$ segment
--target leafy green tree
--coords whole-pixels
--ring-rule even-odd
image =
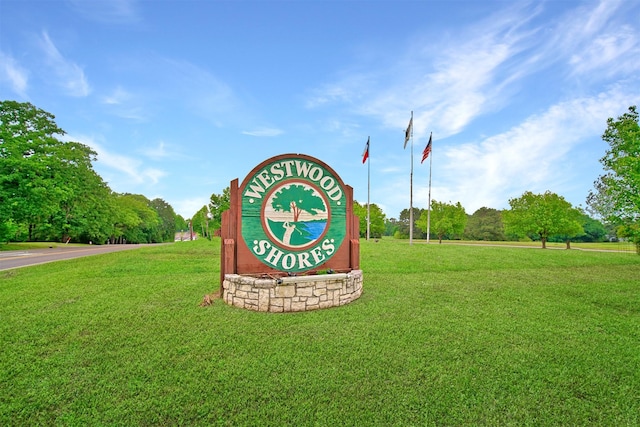
[[[95,152],[83,144],[72,142],[67,142],[57,148],[58,163],[51,179],[55,180],[57,187],[62,190],[57,212],[49,218],[47,225],[51,225],[49,236],[45,236],[42,240],[102,241],[108,236],[110,217],[112,213],[108,199],[112,197],[111,191],[99,175],[93,170],[92,163],[96,156]]]
[[[15,101],[1,101],[0,106],[0,221],[4,223],[11,220],[18,224],[23,223],[28,225],[30,241],[35,227],[57,211],[60,201],[64,197],[65,187],[56,185],[55,172],[60,169],[59,158],[55,152],[64,144],[55,138],[66,133],[56,125],[53,115],[35,107],[29,103],[19,103]]]
[[[586,214],[583,213],[582,218],[582,225],[585,233],[583,237],[582,235],[581,241],[588,242],[601,242],[606,239],[607,231],[603,224],[598,220],[592,218]]]
[[[367,223],[367,211],[366,206],[361,205],[360,203],[354,200],[353,205],[354,215],[358,216],[359,222],[359,233],[360,237],[366,237]]]
[[[561,241],[566,243],[566,249],[571,249],[571,242],[579,239],[585,235],[583,224],[583,216],[581,211],[574,208],[570,208],[567,213],[566,223],[566,228],[554,236]]]
[[[213,193],[210,197],[210,201],[208,207],[211,214],[211,219],[210,226],[213,231],[220,229],[222,224],[222,213],[230,208],[230,188],[226,187],[221,194]]]
[[[607,128],[601,138],[610,145],[605,155],[600,161],[605,171],[594,184],[595,189],[588,194],[587,203],[592,211],[608,222],[618,226],[619,237],[628,237],[635,243],[638,254],[640,254],[640,133],[639,116],[635,106],[630,106],[628,112],[620,116],[615,121],[612,117],[607,120]]]
[[[192,217],[192,225],[194,233],[198,233],[203,237],[209,237],[209,224],[211,216],[208,206],[204,204]]]
[[[116,197],[118,208],[114,233],[115,241],[122,243],[157,243],[163,241],[159,231],[160,219],[157,212],[150,206],[150,202],[144,195],[126,194],[121,194]]]
[[[579,220],[581,213],[562,197],[549,191],[542,194],[537,194],[527,191],[521,197],[510,199],[509,202],[511,209],[503,212],[503,216],[506,232],[522,236],[537,237],[542,241],[542,248],[546,248],[546,244],[550,236],[567,236],[567,243],[571,237],[583,234],[583,229]]]
[[[369,209],[370,221],[370,225],[369,229],[370,233],[370,237],[379,238],[385,233],[385,222],[386,220],[384,212],[375,204],[371,204]],[[367,204],[362,205],[356,201],[354,201],[354,214],[359,217],[359,227],[360,237],[366,237],[367,227]]]
[[[107,241],[112,232],[113,226],[113,218],[115,214],[115,196],[111,190],[106,186],[98,188],[88,196],[92,202],[90,208],[85,209],[83,213],[79,213],[74,216],[74,221],[77,221],[77,226],[76,233],[80,233],[77,239],[81,242],[87,243],[90,242],[103,244]]]
[[[0,102],[0,222],[9,222],[19,229],[25,226],[28,230],[28,240],[104,240],[109,233],[112,211],[108,209],[111,191],[91,166],[97,154],[87,146],[76,142],[62,142],[58,138],[66,133],[55,124],[53,115],[35,107],[31,104],[12,101]]]
[[[606,240],[608,231],[601,222],[592,218],[581,210],[580,209],[580,214],[577,220],[583,226],[584,233],[571,237],[571,240],[575,242],[601,242]],[[566,237],[564,236],[549,237],[549,241],[566,242]]]
[[[160,220],[159,227],[159,231],[162,241],[165,242],[174,241],[176,230],[176,215],[173,207],[161,198],[152,199],[149,205],[156,211]]]
[[[320,196],[315,195],[313,189],[301,185],[293,184],[288,187],[283,188],[276,193],[272,201],[272,208],[277,211],[291,212],[293,216],[293,223],[299,220],[300,214],[304,211],[312,215],[316,215],[326,209]]]
[[[398,232],[398,220],[395,218],[390,218],[385,221],[385,230],[384,235],[387,236],[394,236],[396,232],[397,230]]]
[[[461,236],[464,232],[467,221],[467,214],[459,201],[455,205],[431,200],[430,227],[430,231],[437,235],[440,244],[444,237],[453,238],[457,236]],[[428,211],[424,210],[421,214],[416,224],[425,234],[427,231]]]
[[[483,207],[474,212],[469,218],[464,232],[465,238],[472,240],[497,241],[502,241],[507,239],[504,233],[504,226],[502,220],[502,214],[499,210]]]
[[[115,195],[91,166],[97,155],[90,147],[77,142],[64,142],[58,139],[66,133],[56,125],[53,115],[30,104],[3,100],[0,104],[0,239],[15,238],[33,240],[89,241],[102,243],[107,240],[151,242],[158,242],[168,238],[175,228],[172,208],[161,199],[151,202],[142,195]]]
[[[394,237],[402,239],[408,239],[411,230],[410,225],[410,209],[403,209],[400,213],[399,218],[397,222],[397,228],[394,233]],[[414,221],[413,228],[413,238],[419,239],[421,238],[425,238],[426,234],[419,229],[416,225],[418,219],[421,216],[422,210],[416,207],[413,207],[413,217]]]
[[[187,220],[184,219],[181,215],[177,214],[176,217],[176,231],[184,231],[188,230],[189,226]]]
[[[4,221],[0,221],[0,244],[4,243],[8,243],[10,240],[14,239],[18,231],[19,227],[11,220]]]

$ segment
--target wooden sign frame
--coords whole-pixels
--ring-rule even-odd
[[[263,161],[250,172],[239,186],[237,178],[230,182],[230,208],[222,214],[221,239],[221,287],[226,274],[234,274],[273,277],[312,275],[321,272],[348,272],[359,269],[359,218],[353,214],[353,189],[344,183],[333,169],[318,159],[302,154],[283,154]],[[310,220],[316,219],[312,215],[319,214],[325,221],[318,221],[323,233],[314,240],[310,238],[308,245],[291,243],[288,237],[276,236],[269,227],[280,230],[268,216],[289,214],[289,205],[280,206],[280,211],[275,212],[271,206],[276,206],[277,196],[289,191],[293,186],[301,194],[307,194],[319,200],[305,217]],[[296,224],[304,226],[306,224],[284,222],[286,227],[295,228]]]

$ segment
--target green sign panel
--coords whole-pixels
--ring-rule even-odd
[[[247,184],[242,192],[242,236],[248,248],[261,262],[270,267],[281,271],[294,273],[306,271],[321,266],[333,256],[346,237],[346,196],[340,180],[328,167],[308,157],[298,157],[291,155],[277,157],[260,165],[246,180]]]

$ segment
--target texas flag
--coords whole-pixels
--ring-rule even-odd
[[[370,137],[369,137],[365,146],[365,149],[362,156],[363,156],[362,163],[364,164],[367,160],[369,156],[369,149],[370,141]]]

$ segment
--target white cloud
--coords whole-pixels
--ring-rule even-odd
[[[142,170],[142,175],[145,179],[149,179],[153,184],[157,184],[160,180],[162,178],[168,174],[164,171],[156,168],[146,168]]]
[[[71,140],[80,142],[92,148],[97,154],[97,167],[105,167],[106,173],[103,177],[109,184],[118,187],[126,186],[130,188],[137,185],[153,185],[158,184],[163,177],[167,176],[166,172],[158,168],[146,167],[142,161],[136,158],[116,153],[110,151],[90,137],[79,135],[74,136],[68,135],[64,139],[71,141]]]
[[[521,28],[538,13],[537,9],[521,9],[517,6],[495,14],[482,22],[456,35],[442,35],[435,41],[430,34],[420,41],[410,44],[398,58],[386,51],[384,63],[393,64],[385,68],[372,67],[377,73],[353,73],[339,81],[330,83],[316,90],[307,101],[307,107],[318,107],[333,103],[345,103],[363,115],[378,118],[386,127],[401,129],[406,128],[409,110],[414,110],[416,118],[414,131],[417,137],[428,134],[428,129],[435,131],[442,137],[458,133],[479,116],[502,107],[507,102],[503,93],[508,86],[529,73],[527,63],[514,60],[518,55],[531,48],[534,30]]]
[[[242,106],[232,87],[209,70],[201,67],[189,61],[160,56],[153,53],[148,55],[140,55],[118,59],[118,66],[123,74],[136,83],[127,83],[127,87],[119,85],[109,91],[100,99],[108,108],[109,113],[129,120],[149,122],[161,120],[179,121],[178,114],[188,114],[188,120],[203,119],[217,127],[223,127],[233,123],[244,127],[247,122],[256,123]]]
[[[242,134],[259,137],[272,137],[277,136],[283,134],[283,131],[279,129],[271,128],[260,128],[255,130],[247,131],[242,131]]]
[[[99,22],[108,23],[123,23],[125,24],[138,22],[140,18],[136,9],[134,0],[68,0],[69,6],[78,13],[87,19]]]
[[[598,169],[576,163],[578,159],[593,158],[594,165],[598,155],[593,145],[598,143],[607,118],[621,114],[627,107],[638,103],[637,72],[640,68],[639,31],[622,23],[624,1],[605,2],[570,8],[566,15],[549,20],[544,9],[550,5],[519,3],[457,33],[437,35],[429,34],[398,55],[383,52],[386,67],[372,66],[377,73],[359,73],[324,86],[308,101],[308,106],[323,107],[331,103],[342,103],[353,112],[373,118],[386,129],[398,129],[397,144],[401,144],[401,133],[407,126],[410,110],[414,111],[415,138],[423,148],[431,130],[437,136],[433,151],[434,181],[431,197],[441,201],[460,201],[470,214],[481,206],[504,208],[509,198],[519,196],[525,191],[572,191],[573,202],[585,197]],[[399,154],[388,152],[372,161],[376,171],[384,173],[386,177],[373,185],[373,202],[381,200],[392,209],[387,215],[396,216],[409,205],[409,159],[406,151]],[[426,208],[428,196],[428,165],[423,165],[414,177],[414,207]],[[540,93],[529,93],[531,84],[545,90]],[[596,80],[607,82],[608,86],[589,85]],[[586,83],[574,78],[578,74],[589,77]],[[503,132],[487,136],[497,125]],[[534,104],[529,105],[524,96],[530,97]],[[611,78],[624,78],[617,83]]]
[[[11,87],[13,91],[21,97],[26,99],[26,92],[28,84],[28,73],[16,62],[14,58],[0,51],[0,81],[7,81]]]
[[[567,180],[574,172],[567,167],[573,150],[580,150],[581,145],[598,138],[606,125],[606,119],[620,114],[620,105],[631,105],[634,96],[615,89],[595,97],[574,99],[551,106],[542,114],[531,116],[522,123],[501,134],[492,136],[478,142],[472,142],[453,147],[434,148],[437,157],[440,188],[433,188],[434,198],[443,201],[460,201],[470,213],[483,206],[492,207],[504,206],[509,198],[519,196],[525,191],[543,192],[547,190],[561,192]]]
[[[231,87],[206,70],[186,61],[164,59],[159,66],[163,69],[165,82],[163,82],[165,88],[172,88],[171,95],[183,102],[197,115],[213,121],[219,125],[220,121],[219,117],[235,112],[238,102]]]
[[[547,58],[547,62],[558,61],[570,66],[571,77],[584,76],[592,80],[603,77],[608,78],[620,73],[633,73],[640,68],[640,33],[636,27],[624,23],[628,13],[638,13],[633,11],[634,3],[617,0],[602,0],[594,6],[594,3],[588,3],[580,7],[572,9],[560,20],[555,23],[552,30],[553,35],[544,41],[541,51]]]
[[[571,28],[571,33],[575,34],[579,38],[584,38],[591,37],[601,31],[615,14],[622,4],[622,0],[600,0],[598,4],[595,8],[590,4],[578,9],[572,10],[571,17],[567,23],[567,28]]]
[[[579,52],[571,56],[570,63],[574,68],[574,72],[578,74],[584,74],[591,73],[595,70],[603,71],[605,75],[610,76],[622,72],[632,72],[640,69],[640,45],[637,32],[629,26],[617,27],[615,32],[606,33],[599,35]]]
[[[483,206],[497,209],[508,208],[508,200],[527,191],[541,193],[548,190],[566,197],[568,192],[573,196],[571,203],[582,204],[597,174],[597,170],[584,171],[585,154],[595,162],[599,155],[600,137],[605,128],[607,117],[617,117],[640,98],[640,92],[637,88],[630,90],[628,86],[620,85],[591,97],[576,98],[556,103],[539,114],[532,115],[504,132],[457,145],[436,139],[431,157],[433,164],[433,182],[431,198],[443,202],[460,202],[469,214]],[[409,207],[409,174],[410,164],[406,148],[403,153],[393,155],[374,163],[376,171],[385,174],[372,177],[372,202],[384,201],[385,213],[390,217],[397,217],[401,210]],[[414,161],[413,206],[422,209],[428,206],[428,160],[420,166],[417,149]],[[585,173],[591,177],[585,181]]]
[[[361,82],[357,81],[353,78],[349,81],[343,81],[339,83],[332,83],[324,86],[313,91],[313,93],[306,101],[306,108],[316,108],[328,104],[338,102],[349,102],[354,93],[354,88],[361,86]]]
[[[190,198],[177,200],[172,202],[171,204],[175,212],[181,216],[186,219],[190,219],[193,214],[209,203],[209,197],[198,197],[196,198]]]
[[[111,94],[103,97],[103,103],[110,105],[119,105],[131,99],[131,94],[120,86],[118,86]]]
[[[184,158],[184,155],[177,152],[178,151],[173,150],[171,145],[163,141],[159,141],[156,146],[149,147],[140,151],[141,154],[146,157],[154,160],[173,159]]]
[[[89,95],[91,89],[86,77],[82,68],[75,63],[64,58],[50,38],[47,32],[43,32],[40,41],[40,45],[45,55],[45,59],[59,80],[59,84],[64,88],[70,96],[81,97]]]
[[[110,113],[118,117],[139,122],[147,121],[149,117],[149,112],[144,107],[135,104],[139,103],[139,99],[130,92],[119,86],[109,94],[101,98],[102,103],[108,106]]]
[[[136,87],[136,93],[132,94],[120,88],[108,97],[114,108],[113,113],[121,117],[137,119],[164,120],[159,118],[164,114],[176,121],[176,112],[188,114],[190,119],[195,117],[204,119],[217,127],[221,127],[231,121],[246,123],[247,119],[246,112],[241,112],[238,100],[231,87],[208,70],[200,67],[188,61],[162,57],[153,54],[145,57],[137,57],[121,62],[120,66],[140,80]],[[170,110],[163,110],[164,105],[171,105]],[[129,106],[136,103],[136,107]]]

